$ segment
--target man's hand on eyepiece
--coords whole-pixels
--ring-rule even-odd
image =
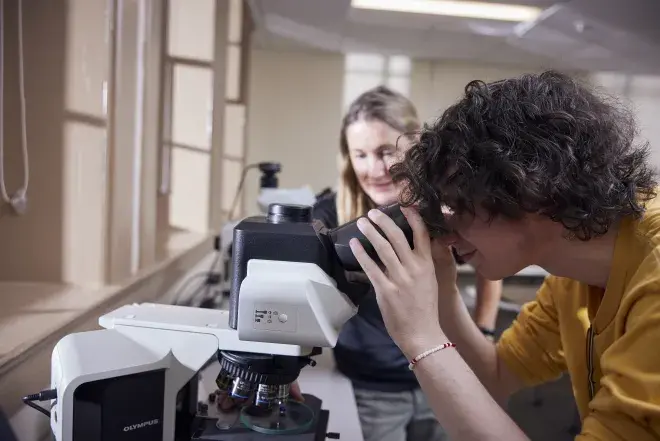
[[[418,212],[413,208],[401,208],[413,231],[414,249],[411,248],[403,232],[390,217],[378,210],[371,210],[368,214],[369,218],[381,229],[387,238],[383,237],[369,221],[363,218],[358,221],[358,227],[374,248],[386,270],[384,271],[371,259],[357,239],[352,239],[349,244],[357,260],[374,287],[385,324],[392,338],[407,356],[411,358],[437,344],[443,337],[438,318],[438,285],[436,280],[431,240],[427,229]]]

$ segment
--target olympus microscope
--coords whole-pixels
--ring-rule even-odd
[[[331,230],[311,218],[311,206],[271,204],[266,215],[246,218],[234,228],[230,306],[228,311],[149,303],[123,306],[101,317],[99,323],[103,329],[66,335],[55,345],[51,362],[51,390],[26,397],[26,403],[48,414],[55,441],[256,441],[270,436],[296,441],[321,441],[341,434],[326,434],[328,414],[318,398],[307,395],[304,404],[289,397],[289,388],[305,365],[314,365],[314,356],[336,344],[340,327],[356,313],[360,299],[368,290],[347,289],[351,283],[347,274],[361,270],[348,245],[350,238],[358,237],[370,255],[378,261],[373,248],[352,222]],[[238,403],[234,422],[229,424],[199,407],[198,399],[199,372],[216,358],[221,366],[216,382],[220,395],[231,397]],[[412,245],[412,233],[398,205],[382,208],[403,230]],[[50,412],[36,405],[36,400],[49,402]]]

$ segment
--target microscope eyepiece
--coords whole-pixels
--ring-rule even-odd
[[[356,219],[329,231],[329,236],[334,245],[335,250],[343,268],[348,272],[363,271],[349,246],[349,241],[353,238],[357,238],[360,242],[369,256],[380,266],[381,262],[373,246],[357,227],[357,219]],[[395,204],[379,208],[382,212],[389,216],[402,231],[411,247],[413,247],[413,233],[411,228],[400,208],[399,204]],[[387,239],[385,235],[379,227],[374,224],[375,227],[383,237]]]
[[[257,165],[262,174],[260,180],[260,188],[278,188],[278,179],[277,175],[281,170],[281,164],[276,162],[262,162]]]

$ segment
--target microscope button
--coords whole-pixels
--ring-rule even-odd
[[[282,313],[283,314],[279,314],[278,318],[280,322],[284,323],[286,322],[288,318],[287,315]]]

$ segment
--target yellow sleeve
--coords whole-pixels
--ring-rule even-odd
[[[590,412],[584,420],[581,434],[577,437],[576,441],[616,441],[621,440],[648,441],[660,439],[660,292],[656,292],[639,297],[630,309],[625,322],[615,324],[623,327],[625,333],[606,350],[601,357],[602,378],[599,389],[589,407]]]
[[[566,369],[562,348],[557,313],[553,298],[553,290],[561,289],[561,282],[554,277],[550,276],[544,282],[538,291],[535,300],[524,305],[518,316],[511,326],[503,334],[497,344],[497,351],[498,355],[509,369],[527,386],[534,386],[558,378]]]

